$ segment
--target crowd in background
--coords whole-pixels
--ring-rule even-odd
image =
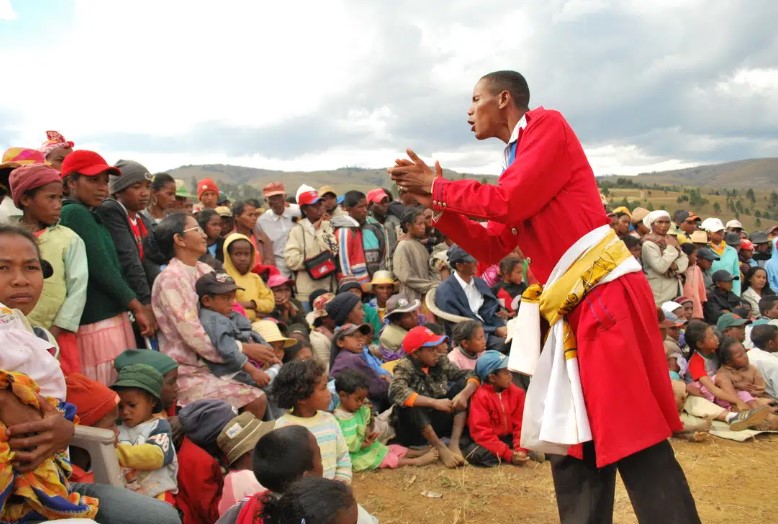
[[[263,201],[222,194],[215,180],[199,179],[195,196],[168,173],[151,174],[141,163],[124,159],[111,166],[97,152],[78,150],[60,134],[51,130],[40,149],[10,148],[0,163],[0,421],[12,437],[0,447],[5,460],[0,486],[15,497],[1,499],[0,520],[41,520],[77,516],[108,522],[152,521],[193,523],[279,521],[279,515],[329,512],[353,522],[375,521],[346,488],[356,471],[443,463],[446,467],[516,465],[545,458],[521,447],[520,437],[526,378],[509,372],[506,358],[514,338],[510,329],[525,290],[534,282],[531,260],[517,250],[492,267],[481,263],[434,228],[431,211],[418,205],[411,194],[376,187],[367,192],[273,182],[263,186]],[[702,219],[691,211],[610,210],[603,200],[614,231],[641,264],[653,292],[670,375],[686,437],[697,438],[717,419],[733,430],[778,428],[778,227],[748,234],[738,220]],[[79,452],[61,453],[72,437],[74,423],[113,431],[125,488],[95,484],[90,456]],[[24,482],[41,487],[41,492],[21,489]],[[30,442],[31,433],[48,437]]]

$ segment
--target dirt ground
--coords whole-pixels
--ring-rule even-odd
[[[400,523],[427,524],[549,522],[558,522],[553,486],[548,462],[540,464],[531,461],[527,467],[501,466],[490,470],[467,466],[456,470],[448,470],[439,465],[422,468],[404,468],[356,474],[353,485],[358,501],[384,524]],[[708,436],[706,442],[696,443],[673,440],[672,445],[689,481],[703,524],[776,522],[774,502],[778,496],[776,469],[778,462],[778,435],[760,435],[753,441],[739,443]],[[624,524],[637,522],[623,486],[618,480],[615,502],[614,523]],[[443,496],[433,499],[421,494],[426,491]]]

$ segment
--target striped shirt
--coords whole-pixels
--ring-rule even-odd
[[[323,468],[323,478],[339,480],[350,485],[352,476],[352,464],[347,445],[338,423],[334,416],[330,413],[318,411],[313,417],[300,417],[287,413],[276,420],[275,428],[293,425],[304,426],[314,435],[320,448]]]

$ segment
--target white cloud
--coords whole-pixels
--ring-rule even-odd
[[[17,19],[17,15],[12,6],[10,0],[0,0],[0,21],[3,20],[8,21]]]

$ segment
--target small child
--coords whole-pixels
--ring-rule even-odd
[[[452,336],[455,347],[451,351],[448,356],[449,361],[460,369],[465,370],[474,370],[476,366],[477,361],[486,349],[486,337],[481,323],[474,320],[468,320],[455,324],[452,330]]]
[[[337,421],[333,415],[325,411],[329,407],[332,396],[327,386],[328,382],[324,364],[316,360],[291,361],[282,367],[272,386],[272,393],[279,408],[291,410],[276,420],[276,428],[292,425],[298,425],[306,427],[314,434],[320,447],[325,478],[340,480],[350,484],[352,476],[351,463],[349,451]]]
[[[249,412],[244,412],[233,419],[226,425],[217,438],[217,444],[223,454],[228,471],[225,477],[221,500],[218,507],[220,516],[224,514],[228,509],[244,498],[265,490],[257,480],[252,469],[252,453],[260,438],[274,429],[275,422],[262,422]]]
[[[234,380],[253,386],[267,387],[271,380],[271,375],[257,368],[241,350],[241,343],[265,343],[264,339],[252,330],[252,326],[246,318],[232,310],[238,288],[235,280],[225,273],[209,272],[196,281],[195,287],[200,303],[200,322],[222,358],[223,363],[205,361],[212,373],[218,377],[231,375]]]
[[[134,364],[121,368],[116,382],[110,387],[120,395],[119,414],[121,420],[116,450],[120,465],[123,470],[128,489],[174,504],[174,495],[177,491],[177,479],[178,464],[172,436],[171,426],[165,419],[155,418],[153,413],[161,411],[162,375],[152,367],[144,364]]]
[[[717,356],[722,365],[715,378],[717,386],[730,393],[734,393],[752,408],[756,408],[764,406],[771,406],[771,410],[774,414],[778,410],[773,400],[766,398],[765,391],[765,380],[755,366],[749,363],[749,359],[743,344],[738,340],[732,337],[725,336],[722,340],[717,351]]]
[[[476,364],[475,371],[481,385],[471,399],[468,417],[468,427],[473,444],[465,448],[464,452],[468,463],[478,466],[489,467],[496,466],[503,462],[515,465],[521,465],[527,462],[529,458],[526,450],[520,446],[521,432],[525,392],[512,383],[512,375],[507,368],[508,357],[494,350],[485,351]]]
[[[502,280],[498,282],[492,287],[492,291],[499,301],[502,308],[507,311],[507,318],[511,318],[516,316],[522,293],[526,290],[527,286],[525,276],[526,270],[525,261],[516,255],[511,254],[502,259],[499,265],[500,273]]]
[[[237,287],[236,300],[245,311],[249,320],[253,322],[261,315],[268,315],[275,309],[275,300],[272,292],[265,284],[260,276],[252,272],[255,262],[256,250],[248,237],[237,233],[232,233],[225,240],[223,248],[225,271],[235,280]]]
[[[386,445],[377,440],[378,432],[374,431],[374,421],[369,404],[364,403],[368,393],[369,381],[363,373],[353,370],[345,370],[336,376],[335,385],[340,401],[339,407],[335,409],[334,413],[348,446],[354,471],[364,471],[379,468],[395,468],[405,466],[424,466],[437,462],[439,455],[435,449],[421,451],[409,449],[399,445]]]
[[[138,363],[149,365],[158,371],[163,377],[163,384],[161,394],[162,410],[174,428],[175,436],[175,425],[179,423],[170,419],[175,418],[178,392],[178,363],[168,355],[158,351],[147,349],[127,349],[115,358],[114,365],[117,373],[125,366]]]
[[[31,230],[37,238],[42,256],[53,268],[53,274],[44,281],[41,297],[28,317],[33,325],[49,330],[56,339],[60,349],[59,359],[64,374],[82,371],[76,335],[86,299],[88,276],[86,249],[83,241],[72,229],[59,224],[63,186],[59,171],[44,165],[27,165],[14,170],[10,177],[11,192],[15,205],[22,210],[21,224]]]
[[[258,320],[251,325],[253,332],[259,335],[266,343],[272,347],[278,363],[264,369],[270,377],[272,381],[277,375],[285,356],[286,350],[298,344],[297,340],[284,336],[279,328],[279,324],[274,320],[270,319],[268,320]]]
[[[407,447],[429,444],[438,450],[441,460],[446,467],[453,468],[465,464],[460,448],[460,439],[466,423],[468,402],[479,384],[472,371],[461,370],[451,364],[446,356],[439,353],[437,347],[446,339],[421,326],[410,329],[401,346],[407,355],[394,368],[394,376],[389,389],[389,400],[394,404],[393,417],[398,442]],[[441,439],[450,435],[450,441],[447,447]]]
[[[352,324],[345,324],[335,330],[332,345],[331,353],[330,376],[337,378],[339,374],[347,370],[354,370],[363,373],[368,381],[369,396],[372,403],[381,411],[388,406],[387,394],[391,378],[391,373],[381,367],[381,363],[376,357],[372,355],[364,344],[365,337],[369,337],[371,330],[370,324],[363,324],[359,326]]]

